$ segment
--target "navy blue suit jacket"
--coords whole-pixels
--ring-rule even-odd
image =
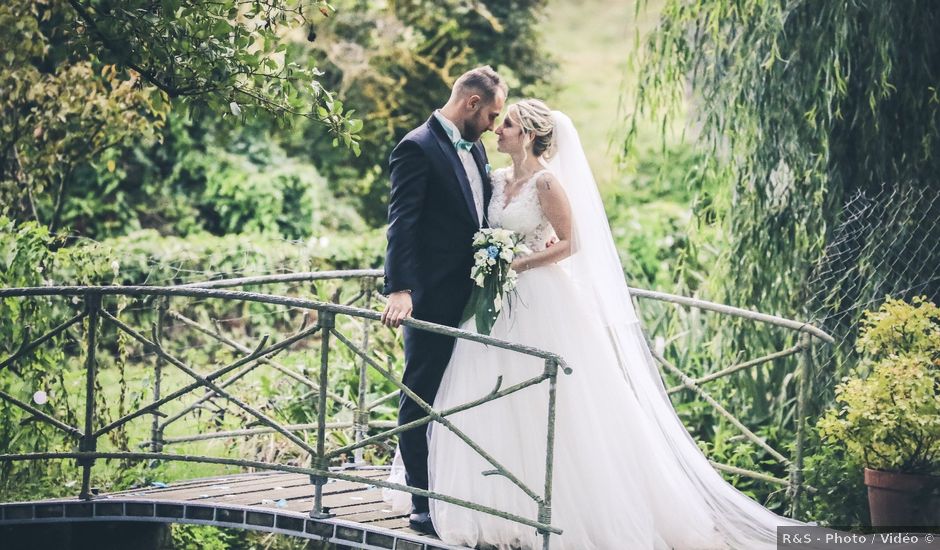
[[[426,123],[408,133],[390,155],[391,191],[388,215],[387,248],[385,264],[385,294],[401,290],[411,290],[415,318],[454,325],[468,299],[472,284],[470,273],[473,261],[472,238],[481,225],[478,220],[469,181],[456,149],[437,118],[432,115]],[[488,174],[486,153],[481,143],[476,141],[471,151],[483,180],[484,202],[484,216],[492,193]]]

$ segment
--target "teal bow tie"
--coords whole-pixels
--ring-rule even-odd
[[[471,151],[474,143],[463,139],[458,139],[454,144],[457,150]]]

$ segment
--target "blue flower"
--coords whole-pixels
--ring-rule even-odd
[[[499,254],[499,249],[494,245],[490,245],[487,249],[487,251],[489,258],[496,258]]]

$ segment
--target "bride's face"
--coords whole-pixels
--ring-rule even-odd
[[[515,112],[511,109],[495,131],[498,137],[497,142],[497,150],[503,153],[512,154],[521,151],[524,146],[524,134]]]

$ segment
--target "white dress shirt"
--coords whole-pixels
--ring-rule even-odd
[[[477,216],[481,226],[483,221],[483,180],[476,163],[471,152],[463,149],[457,148],[458,157],[460,158],[469,181]],[[462,137],[456,125],[440,112],[440,110],[435,110],[434,115],[442,125],[453,143],[456,144]]]

